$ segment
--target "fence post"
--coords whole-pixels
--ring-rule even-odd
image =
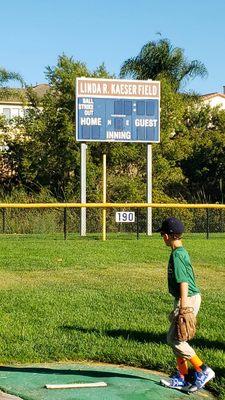
[[[67,236],[67,210],[68,209],[64,208],[64,240],[66,240]]]
[[[6,221],[6,210],[4,207],[2,210],[2,233],[4,234],[5,233]]]
[[[209,239],[209,210],[207,207],[206,212],[207,216],[206,214],[207,217],[206,223],[207,233],[207,239]]]
[[[137,240],[139,240],[139,208],[137,208]]]
[[[224,226],[223,221],[223,214],[224,210],[222,209],[220,212],[220,223],[221,225],[220,228],[222,234],[224,230],[224,228],[223,224]]]

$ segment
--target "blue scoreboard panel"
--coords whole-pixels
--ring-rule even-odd
[[[87,141],[128,142],[160,142],[160,123],[159,98],[134,98],[130,98],[126,95],[123,99],[121,95],[113,98],[110,91],[110,96],[100,97],[95,94],[91,96],[86,93],[83,97],[81,93],[77,98],[76,135],[78,141],[87,142]],[[138,89],[129,89],[135,91]],[[101,90],[103,90],[101,85]]]

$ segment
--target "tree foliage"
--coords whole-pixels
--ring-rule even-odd
[[[139,55],[135,58],[125,61],[121,70],[121,76],[131,76],[138,79],[160,78],[161,84],[161,140],[159,144],[153,144],[153,201],[201,201],[199,196],[204,192],[206,198],[215,201],[221,201],[221,183],[225,178],[225,112],[219,109],[213,109],[202,104],[198,96],[181,93],[178,89],[184,80],[199,75],[205,75],[205,68],[200,62],[187,62],[182,49],[174,48],[167,39],[162,39],[157,42],[150,42],[144,46]],[[19,133],[13,137],[8,127],[7,141],[3,157],[13,174],[3,182],[4,188],[10,190],[21,187],[29,192],[39,192],[46,189],[58,200],[70,200],[79,201],[80,175],[80,144],[75,141],[75,103],[74,98],[76,77],[84,76],[89,77],[112,78],[103,64],[91,72],[85,64],[63,54],[59,57],[56,66],[46,68],[46,75],[49,85],[49,90],[42,99],[38,98],[31,88],[25,88],[30,107],[25,117],[14,122]],[[108,143],[92,143],[88,145],[87,160],[87,201],[102,201],[102,153],[107,155],[107,201],[141,202],[146,200],[146,148],[145,144]]]
[[[24,81],[21,75],[15,72],[11,72],[7,70],[4,68],[0,67],[0,99],[4,99],[10,98],[14,96],[19,94],[18,90],[9,88],[9,85],[11,81],[15,81],[21,85],[22,86],[24,85]]]
[[[62,200],[73,194],[78,195],[80,168],[80,146],[75,140],[74,128],[75,114],[75,103],[74,98],[76,77],[85,76],[95,76],[98,74],[108,76],[103,64],[94,72],[89,71],[85,64],[68,57],[64,54],[58,58],[58,64],[54,67],[47,66],[46,71],[46,76],[48,80],[50,89],[42,99],[38,99],[31,87],[27,89],[27,95],[29,99],[30,107],[26,114],[25,118],[21,118],[17,120],[17,127],[20,133],[14,137],[9,132],[5,157],[14,174],[11,178],[11,186],[18,185],[28,188],[28,190],[37,190],[43,187],[48,187],[51,192],[58,198]]]
[[[164,38],[157,41],[150,41],[144,45],[137,56],[129,58],[123,64],[121,68],[120,75],[122,78],[126,77],[130,77],[134,79],[140,79],[144,80],[151,79],[156,80],[164,77],[170,80],[176,90],[180,88],[181,84],[190,79],[193,79],[197,76],[206,76],[207,72],[204,64],[197,60],[188,61],[184,54],[184,50],[178,47],[174,47],[169,40]]]
[[[186,115],[186,120],[188,127],[188,136],[190,151],[189,156],[181,161],[181,166],[188,183],[191,198],[199,202],[220,202],[223,197],[221,181],[225,183],[225,111],[218,108],[212,108],[209,106],[202,105],[197,108],[189,109]]]

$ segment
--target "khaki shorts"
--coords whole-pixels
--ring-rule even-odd
[[[188,359],[192,358],[196,353],[195,353],[194,349],[190,346],[188,342],[182,341],[180,341],[175,338],[176,330],[175,322],[175,318],[171,318],[172,313],[173,317],[177,316],[178,315],[179,305],[179,301],[175,300],[174,304],[174,308],[172,312],[170,315],[170,319],[171,324],[167,335],[167,343],[171,346],[176,357],[180,357]],[[201,303],[201,297],[200,293],[190,297],[188,297],[188,302],[187,306],[189,307],[193,307],[194,311],[194,314],[197,316]]]

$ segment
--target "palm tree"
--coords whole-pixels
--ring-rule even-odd
[[[163,76],[169,79],[177,91],[183,82],[193,79],[198,76],[203,77],[207,76],[207,70],[202,62],[195,60],[189,62],[184,55],[184,50],[177,47],[173,47],[168,39],[161,39],[157,41],[150,41],[143,46],[139,54],[135,57],[130,58],[125,61],[121,67],[120,76],[122,78],[129,77],[135,79],[141,79],[145,80],[150,79],[158,79]]]
[[[14,96],[17,91],[16,89],[10,89],[8,86],[9,82],[12,81],[17,81],[22,86],[24,85],[24,81],[20,74],[13,72],[8,71],[4,68],[1,68],[0,66],[0,98],[4,97],[3,98],[5,99],[9,97]]]

